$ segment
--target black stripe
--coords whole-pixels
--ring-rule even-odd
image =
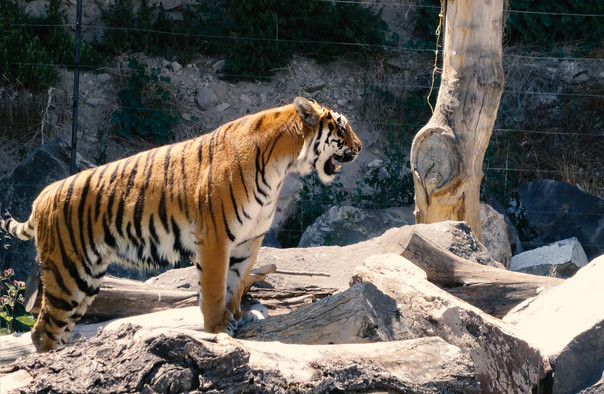
[[[104,189],[105,185],[101,185],[101,186],[97,192],[97,194],[94,207],[95,207],[95,221],[98,221],[100,215],[101,207],[101,201],[104,195]]]
[[[314,151],[316,155],[319,155],[320,153],[318,148],[319,148],[323,132],[323,120],[321,120],[319,124],[319,128],[318,133],[316,138],[314,147]]]
[[[74,313],[69,316],[69,317],[75,321],[77,321],[82,318],[83,315],[80,313]]]
[[[149,218],[149,231],[152,238],[154,242],[158,243],[159,241],[159,237],[156,231],[154,220],[154,216],[152,213]]]
[[[174,235],[174,244],[173,248],[181,254],[181,257],[191,253],[191,251],[187,250],[183,245],[181,239],[181,234],[182,232],[176,220],[172,216],[171,220],[172,228]]]
[[[139,191],[139,194],[135,203],[133,218],[136,233],[139,239],[143,239],[142,232],[142,220],[144,209],[146,191],[148,187],[153,170],[153,159],[158,150],[154,150],[153,152],[147,155],[145,162],[143,171],[146,172],[145,179],[142,186]]]
[[[116,238],[114,237],[105,217],[103,217],[103,221],[104,237],[104,241],[109,247],[114,248],[117,246]]]
[[[185,160],[186,156],[185,154],[188,147],[190,143],[183,147],[181,155],[181,174],[183,185],[182,189],[186,194],[187,188],[187,177],[185,164]],[[188,199],[184,197],[184,209],[187,220],[190,217],[188,205]],[[179,198],[179,204],[181,204],[181,198]],[[181,209],[182,211],[182,206]]]
[[[137,156],[134,164],[131,170],[129,175],[125,192],[124,198],[127,197],[133,188],[134,182],[135,179],[137,174],[139,161],[140,161],[140,156]]]
[[[88,192],[90,189],[90,181],[96,170],[95,168],[91,174],[87,177],[81,192],[80,193],[80,203],[78,207],[78,221],[80,228],[80,246],[82,247],[82,251],[86,256],[86,241],[84,235],[84,208],[86,204],[86,199],[88,196]],[[90,215],[88,215],[88,220],[90,220]],[[92,225],[88,222],[88,226]]]
[[[142,240],[142,220],[144,208],[146,190],[141,189],[135,203],[133,215],[133,221],[137,237]]]
[[[123,231],[122,227],[123,221],[124,211],[125,205],[125,201],[124,199],[120,199],[118,204],[117,213],[116,211],[115,226],[117,231],[119,235],[123,237]]]
[[[70,311],[74,309],[79,305],[73,301],[70,302],[61,298],[56,297],[48,292],[44,292],[44,296],[46,299],[50,304],[52,306],[57,309],[60,309],[66,311]]]
[[[235,241],[235,238],[233,234],[231,232],[228,223],[225,213],[224,207],[224,203],[222,206],[222,213],[225,230],[229,239],[231,240],[231,242]]]
[[[238,207],[236,202],[232,187],[232,183],[229,183],[230,194],[232,203],[236,214],[236,217],[240,224],[243,224],[243,222],[240,216],[238,211]]]
[[[126,226],[126,233],[132,245],[136,247],[140,246],[141,244],[140,240],[134,235],[132,231],[132,226],[133,228],[132,222],[128,222]]]
[[[49,331],[47,327],[44,328],[44,332],[53,342],[57,342],[58,340],[56,336],[57,335],[55,335]]]
[[[166,232],[169,232],[169,226],[166,207],[166,201],[165,196],[163,193],[160,198],[158,210],[158,214],[160,218],[160,220]]]
[[[241,274],[239,268],[230,268],[230,271],[235,273],[237,276],[237,278],[241,278]],[[228,292],[232,295],[233,293],[230,289]]]
[[[235,257],[231,256],[229,260],[229,266],[232,267],[232,266],[240,263],[248,259],[249,257],[250,256],[242,257]]]
[[[268,197],[268,194],[261,188],[260,183],[258,179],[258,175],[259,173],[261,177],[261,181],[269,188],[270,191],[271,187],[268,184],[265,178],[265,171],[266,167],[265,166],[261,166],[262,161],[261,156],[261,151],[259,147],[257,145],[256,166],[256,188],[263,196]]]
[[[59,237],[58,243],[60,250],[63,264],[68,271],[70,275],[74,280],[80,290],[87,295],[90,296],[96,295],[99,291],[99,287],[94,287],[89,285],[85,280],[81,278],[77,269],[76,263],[70,259],[67,255],[64,245]]]
[[[261,126],[263,122],[264,118],[265,117],[260,117],[260,118],[256,123],[254,127],[255,129],[256,130],[260,129]]]
[[[259,205],[264,206],[264,202],[260,199],[256,193],[254,191],[254,197],[256,201],[257,201]]]
[[[58,286],[61,290],[64,293],[68,296],[72,295],[70,290],[69,289],[65,284],[63,280],[62,275],[59,270],[55,262],[51,261],[53,260],[46,259],[46,263],[53,275]]]
[[[275,139],[269,151],[268,157],[266,158],[265,163],[265,167],[268,162],[269,162],[276,144],[282,136],[284,134],[279,134]],[[270,187],[267,183],[267,187],[268,185],[270,190]]]
[[[58,328],[62,328],[66,326],[68,324],[67,322],[56,319],[52,314],[49,314],[50,321]]]
[[[212,183],[213,149],[213,144],[215,133],[212,134],[209,144],[209,162],[208,173],[207,190],[208,208],[210,213],[211,219],[217,234],[217,226],[213,210],[212,195]]]
[[[234,146],[235,159],[237,163],[241,181],[244,188],[245,194],[249,199],[249,195],[245,180],[244,178],[243,171],[239,155],[237,150]]]
[[[253,241],[261,237],[265,237],[263,236],[267,233],[263,233],[249,238],[235,245],[237,246],[241,246],[248,242]]]
[[[69,218],[70,220],[70,214],[69,216],[71,206],[70,206],[72,194],[73,194],[74,185],[76,182],[80,174],[78,174],[69,180],[71,180],[71,181],[67,190],[63,203],[63,211],[64,219],[69,231],[71,232],[70,228],[72,227]]]

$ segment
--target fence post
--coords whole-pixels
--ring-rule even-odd
[[[70,172],[72,175],[76,172],[77,138],[79,90],[79,74],[80,56],[81,34],[82,3],[82,0],[77,0],[76,17],[75,45],[74,54],[74,73],[73,96],[72,130],[71,147],[71,153]]]

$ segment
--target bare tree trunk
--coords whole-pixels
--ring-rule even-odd
[[[481,239],[479,200],[480,184],[483,176],[482,163],[491,134],[504,84],[502,65],[502,46],[503,0],[444,0],[446,4],[442,79],[434,113],[430,120],[415,136],[411,149],[411,166],[414,177],[415,195],[415,223],[432,223],[447,220],[462,220],[469,224],[477,238]]]

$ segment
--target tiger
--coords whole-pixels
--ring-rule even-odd
[[[29,219],[23,224],[12,218],[8,210],[0,221],[0,227],[16,238],[27,240],[34,238],[42,270],[42,305],[31,336],[38,353],[66,345],[71,332],[98,293],[109,263],[115,263],[142,269],[168,265],[190,258],[198,270],[200,303],[204,331],[233,335],[238,328],[258,318],[240,308],[242,293],[264,236],[271,226],[281,188],[287,173],[306,175],[315,170],[321,182],[328,183],[335,178],[342,164],[354,161],[363,147],[345,116],[302,97],[296,97],[293,103],[248,115],[225,124],[210,133],[186,141],[159,147],[83,171],[48,185],[35,199]]]

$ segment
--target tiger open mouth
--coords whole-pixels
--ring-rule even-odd
[[[341,168],[341,165],[337,163],[342,161],[340,156],[335,155],[325,162],[324,167],[324,172],[328,175],[330,176],[335,174],[339,172]]]

